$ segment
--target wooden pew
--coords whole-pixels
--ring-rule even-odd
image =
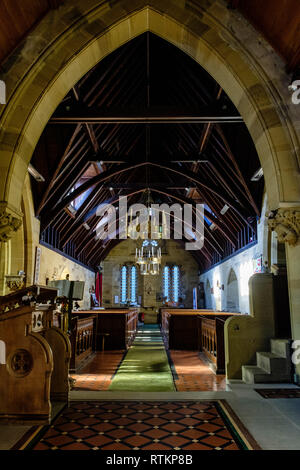
[[[197,326],[197,315],[203,312],[210,312],[209,310],[199,309],[196,310],[192,309],[184,309],[167,307],[163,307],[160,309],[161,319],[161,330],[166,342],[168,349],[197,350],[199,344]]]
[[[0,365],[0,421],[7,423],[49,423],[51,419],[51,400],[68,402],[69,385],[68,374],[71,352],[69,339],[65,333],[53,326],[53,312],[55,308],[54,299],[57,294],[56,290],[51,289],[41,286],[31,286],[0,298],[0,340],[5,352],[4,356],[5,360]],[[28,305],[22,305],[22,298],[28,291],[32,292],[36,301]],[[48,300],[48,304],[42,303]]]
[[[102,350],[118,350],[127,349],[133,341],[136,334],[138,321],[138,309],[134,308],[124,309],[119,308],[115,309],[83,310],[71,313],[82,318],[94,315],[95,317],[95,350],[101,351]]]
[[[71,353],[70,371],[75,372],[79,370],[92,357],[94,353],[95,322],[95,316],[89,316],[85,318],[80,318],[76,316],[72,318],[71,329],[72,332],[70,338],[72,355]]]
[[[164,307],[165,308],[161,308],[162,328],[162,332],[165,338],[168,349],[189,350],[200,350],[201,345],[197,320],[197,316],[205,316],[209,318],[221,317],[226,317],[236,315],[236,313],[223,312],[219,312],[208,309],[180,309]]]
[[[203,316],[198,315],[197,321],[199,345],[199,349],[207,358],[210,362],[216,374],[225,374],[225,359],[224,336],[224,329],[225,321],[234,314],[225,312],[221,316],[217,311],[215,317]]]

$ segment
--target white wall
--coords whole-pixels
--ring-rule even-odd
[[[91,295],[89,291],[95,284],[95,273],[81,265],[48,248],[43,245],[39,245],[41,249],[41,258],[39,280],[39,284],[46,285],[46,279],[55,280],[66,279],[66,275],[69,274],[71,281],[84,281],[85,283],[83,300],[78,302],[81,309],[89,309],[91,305],[90,299]]]
[[[204,282],[205,288],[208,280],[213,291],[211,297],[212,309],[222,311],[228,310],[227,307],[228,287],[227,287],[230,270],[234,269],[238,284],[238,299],[239,311],[242,313],[249,313],[249,292],[248,283],[249,279],[254,272],[256,259],[262,256],[263,262],[269,264],[268,257],[268,232],[267,223],[265,215],[267,202],[264,196],[262,216],[258,223],[257,244],[224,261],[217,266],[212,268],[208,271],[200,275],[200,282]]]

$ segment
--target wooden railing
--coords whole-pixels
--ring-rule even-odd
[[[224,340],[224,325],[226,319],[222,319],[217,317],[214,319],[210,319],[198,316],[198,320],[200,323],[200,332],[199,336],[200,342],[200,349],[214,365],[215,371],[217,374],[221,374],[225,373],[225,363]]]
[[[72,330],[71,339],[72,353],[70,366],[70,370],[73,371],[77,370],[83,365],[86,360],[93,352],[94,333],[94,329],[95,317],[92,316],[87,318],[80,318],[78,317],[72,318]]]

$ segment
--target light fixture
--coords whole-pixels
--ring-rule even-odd
[[[43,176],[34,168],[32,164],[29,164],[28,168],[28,172],[33,176],[36,181],[40,182],[44,182],[45,180]]]
[[[136,253],[135,258],[136,264],[140,265],[140,271],[141,275],[158,275],[160,270],[161,258],[161,249],[158,245],[158,242],[155,240],[144,240],[142,244],[141,248],[136,248]]]
[[[132,209],[130,210],[128,227],[127,230],[127,236],[132,239],[139,238],[143,240],[154,240],[161,239],[163,235],[162,227],[166,224],[166,217],[164,212],[162,212],[162,224],[159,223],[159,213],[151,208],[151,204],[154,203],[150,195],[150,191],[148,188],[147,195],[147,205],[146,209],[147,213],[143,216],[144,221],[143,224],[135,223],[139,221],[138,218],[134,219]]]
[[[227,211],[229,208],[229,207],[226,203],[220,212],[223,216]]]
[[[75,215],[77,211],[73,205],[71,203],[67,208],[67,209],[72,216],[76,216]]]
[[[211,225],[209,227],[210,230],[213,231],[217,228],[215,224],[213,223],[211,223]]]
[[[264,173],[263,174],[263,169],[261,168],[259,168],[254,174],[251,179],[251,181],[258,181],[262,178]]]
[[[83,226],[86,230],[90,230],[90,226],[86,223],[84,223]]]

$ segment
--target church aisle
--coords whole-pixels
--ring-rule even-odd
[[[222,391],[226,391],[226,382],[225,375],[216,375],[205,360],[200,356],[198,351],[170,350],[167,352],[171,366],[176,391],[181,392],[193,392]],[[70,374],[71,378],[75,380],[72,391],[108,391],[111,384],[127,352],[124,349],[119,351],[111,351],[97,352],[89,363],[84,366],[79,372]],[[151,332],[152,337],[160,342],[160,333],[155,325],[147,325],[147,329]],[[144,336],[147,340],[148,333],[143,333],[140,329],[139,336]]]
[[[145,325],[139,329],[134,341],[127,353],[109,387],[109,391],[132,391],[155,392],[167,392],[176,391],[171,370],[159,327],[156,325]]]

